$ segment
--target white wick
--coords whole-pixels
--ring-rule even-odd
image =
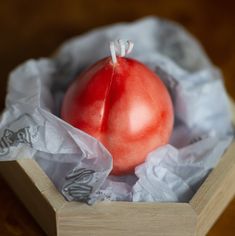
[[[134,43],[132,41],[128,40],[125,42],[124,40],[118,39],[120,40],[112,41],[110,43],[110,49],[112,60],[114,64],[117,62],[117,55],[123,57],[127,54],[129,54],[132,50],[134,46]]]

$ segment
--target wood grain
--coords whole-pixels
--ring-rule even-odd
[[[65,200],[55,188],[53,184],[34,160],[27,159],[11,162],[6,162],[0,163],[0,171],[8,183],[48,235],[53,236],[74,236],[79,233],[83,235],[142,235],[175,235],[194,236],[196,231],[196,236],[203,236],[208,230],[224,209],[235,193],[235,185],[234,181],[235,171],[235,141],[230,147],[222,159],[203,184],[190,202],[190,204],[178,203],[140,203],[118,202],[104,202],[90,206],[86,204],[74,202],[66,202]]]
[[[196,221],[196,214],[189,204],[181,203],[169,203],[165,204],[157,203],[140,203],[118,202],[104,202],[90,206],[86,204],[74,202],[67,202],[55,188],[52,183],[34,160],[24,159],[17,161],[0,163],[0,171],[11,187],[40,225],[49,236],[74,236],[80,234],[85,236],[111,235],[119,236],[126,235],[147,235],[151,236],[156,234],[160,236],[166,235],[177,236],[193,236],[195,231]]]
[[[121,1],[111,0],[84,0],[36,1],[23,0],[19,1],[9,0],[0,0],[0,25],[1,29],[0,46],[0,89],[0,111],[3,107],[6,87],[6,79],[9,71],[20,63],[29,58],[41,57],[50,55],[64,40],[98,26],[121,21],[130,21],[148,15],[154,15],[168,18],[176,21],[182,24],[201,41],[212,61],[221,68],[225,77],[225,84],[231,96],[235,99],[235,46],[234,42],[235,36],[235,26],[234,28],[235,16],[234,12],[235,6],[234,1],[224,0],[225,1],[217,0],[212,1],[208,0],[194,0],[190,1],[182,0],[177,0],[173,1],[167,0],[149,0],[144,1],[138,0]],[[1,207],[0,216],[0,235],[5,235],[9,236],[18,235],[45,235],[25,210],[9,188],[1,178],[0,181],[0,203]],[[235,198],[213,228],[208,234],[208,236],[218,236],[222,235],[233,236],[235,231],[234,219],[235,217]]]
[[[218,165],[214,170],[209,176],[198,191],[193,198],[190,203],[193,208],[198,216],[197,221],[197,230],[196,235],[200,236],[206,234],[214,223],[217,218],[224,210],[227,205],[227,203],[231,201],[235,194],[235,183],[234,179],[235,173],[235,141]]]
[[[75,235],[94,236],[110,235],[119,236],[135,235],[140,236],[155,236],[153,235],[163,236],[167,235],[172,236],[193,236],[196,222],[196,216],[189,204],[179,203],[180,204],[138,203],[118,202],[112,203],[106,202],[90,206],[85,204],[69,203],[65,204],[58,217],[58,236],[77,236]]]
[[[49,235],[56,235],[56,214],[52,204],[51,204],[43,194],[43,191],[45,191],[52,185],[50,181],[47,177],[41,170],[39,166],[33,160],[29,160],[25,159],[17,162],[4,162],[0,164],[0,171],[2,175],[7,181],[10,186],[24,204],[30,213],[35,216],[39,224],[44,230]],[[27,170],[31,174],[30,177],[27,173]],[[21,165],[24,165],[24,169],[22,169]],[[35,176],[38,178],[32,178]]]

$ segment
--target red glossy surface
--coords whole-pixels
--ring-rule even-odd
[[[166,88],[159,78],[150,70],[144,65],[136,60],[118,57],[118,61],[114,66],[110,58],[106,58],[98,62],[79,76],[69,88],[65,95],[62,107],[61,115],[64,120],[100,140],[113,156],[113,169],[112,174],[119,175],[132,172],[136,166],[144,161],[148,153],[157,147],[167,143],[171,134],[173,123],[173,111],[171,99]]]

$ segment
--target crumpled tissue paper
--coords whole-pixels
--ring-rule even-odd
[[[165,20],[152,17],[148,17],[132,23],[123,23],[97,29],[76,38],[70,40],[61,46],[54,57],[28,61],[18,67],[10,74],[5,109],[1,116],[0,125],[0,160],[14,160],[22,158],[28,158],[35,159],[67,200],[85,201],[91,204],[99,200],[134,201],[188,202],[192,197],[209,173],[215,166],[232,141],[234,136],[228,100],[220,71],[210,61],[197,41],[178,24]],[[174,104],[175,120],[174,130],[169,144],[152,151],[146,158],[145,162],[137,167],[133,175],[121,176],[117,177],[109,175],[112,168],[112,156],[96,139],[75,128],[59,118],[61,101],[68,85],[74,77],[96,61],[110,54],[108,48],[109,42],[120,38],[132,40],[135,46],[131,57],[141,61],[157,73],[169,89]]]

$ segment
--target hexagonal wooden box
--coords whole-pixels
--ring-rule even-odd
[[[96,204],[92,207],[82,203],[65,201],[61,194],[58,192],[50,180],[34,160],[25,160],[6,162],[0,162],[0,172],[27,208],[47,234],[51,236],[57,235],[62,236],[88,235],[101,236],[149,235],[168,236],[200,236],[205,235],[233,197],[235,193],[235,142],[233,142],[226,152],[221,160],[202,185],[189,203],[141,203],[119,202],[105,202]],[[233,112],[235,117],[235,108]]]

